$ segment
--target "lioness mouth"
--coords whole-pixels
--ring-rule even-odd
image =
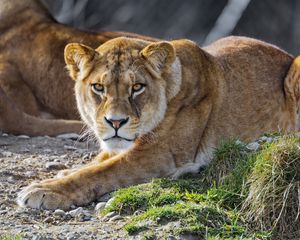
[[[121,137],[117,135],[115,135],[115,136],[104,139],[102,140],[105,141],[112,140],[113,139],[117,139],[129,141],[133,141],[136,139],[129,139],[122,137]]]

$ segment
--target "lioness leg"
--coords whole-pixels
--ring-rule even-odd
[[[8,98],[2,88],[0,88],[0,130],[14,134],[24,134],[32,136],[46,135],[51,136],[55,136],[59,134],[71,132],[75,132],[79,133],[83,126],[82,122],[73,120],[53,120],[43,119],[29,115],[20,110],[16,104]]]
[[[23,206],[28,206],[33,208],[54,209],[58,208],[63,209],[67,209],[72,205],[83,205],[95,200],[100,196],[108,192],[110,192],[118,188],[149,181],[151,178],[171,175],[175,169],[171,154],[167,153],[158,155],[149,152],[142,151],[129,154],[117,155],[98,164],[84,167],[69,175],[61,178],[45,180],[37,184],[32,184],[21,191],[18,197],[18,203]]]
[[[92,161],[85,166],[96,166],[100,163],[109,159],[115,156],[115,154],[110,153],[103,151],[100,153],[99,153],[97,157]],[[81,168],[75,168],[71,169],[68,169],[59,171],[57,175],[56,174],[56,178],[59,178],[64,177],[73,173],[74,173],[80,169]]]

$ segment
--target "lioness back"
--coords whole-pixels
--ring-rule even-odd
[[[254,139],[265,132],[274,131],[280,131],[293,128],[288,126],[286,117],[290,117],[290,115],[285,113],[286,105],[284,87],[284,80],[286,75],[293,60],[293,57],[284,51],[270,44],[254,39],[243,37],[229,37],[220,40],[203,49],[211,54],[220,65],[224,74],[224,82],[222,90],[224,96],[220,110],[217,119],[219,128],[222,128],[222,135],[235,137],[238,136],[243,139]]]

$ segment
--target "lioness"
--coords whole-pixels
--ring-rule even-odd
[[[67,132],[79,132],[82,127],[82,122],[73,120],[79,120],[79,115],[77,112],[75,99],[73,91],[74,83],[67,80],[68,76],[64,68],[63,50],[66,44],[72,42],[80,42],[96,47],[110,39],[122,36],[129,36],[147,39],[147,37],[134,34],[118,32],[105,32],[95,33],[80,31],[60,24],[55,21],[41,2],[37,0],[0,0],[0,130],[7,132],[16,134],[39,135],[55,135]],[[59,119],[70,119],[68,121]]]
[[[137,39],[117,38],[107,42],[96,49],[77,43],[67,45],[65,49],[65,60],[71,76],[76,82],[75,89],[77,104],[82,118],[94,132],[101,143],[102,151],[92,164],[71,172],[64,177],[46,180],[26,187],[18,196],[18,203],[22,206],[47,209],[67,209],[72,205],[81,205],[89,203],[105,193],[121,187],[144,182],[156,177],[168,177],[175,178],[187,172],[196,172],[200,167],[209,163],[212,151],[222,140],[232,137],[238,137],[243,140],[251,140],[268,131],[291,131],[297,129],[297,112],[299,100],[299,59],[296,59],[290,70],[289,77],[285,79],[286,74],[293,60],[291,56],[276,47],[254,39],[239,37],[229,37],[220,40],[207,47],[202,49],[189,40],[180,40],[153,43]]]

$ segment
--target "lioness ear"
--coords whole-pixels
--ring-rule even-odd
[[[172,44],[168,42],[157,42],[159,43],[154,43],[149,45],[143,49],[140,53],[140,55],[148,61],[153,69],[157,74],[161,74],[163,72],[164,68],[170,65],[175,61],[176,57],[175,49],[174,48]]]
[[[76,43],[71,43],[65,46],[64,55],[65,62],[70,73],[70,75],[73,80],[77,80],[82,79],[86,77],[90,71],[93,65],[93,60],[100,54],[91,48],[82,44]]]

